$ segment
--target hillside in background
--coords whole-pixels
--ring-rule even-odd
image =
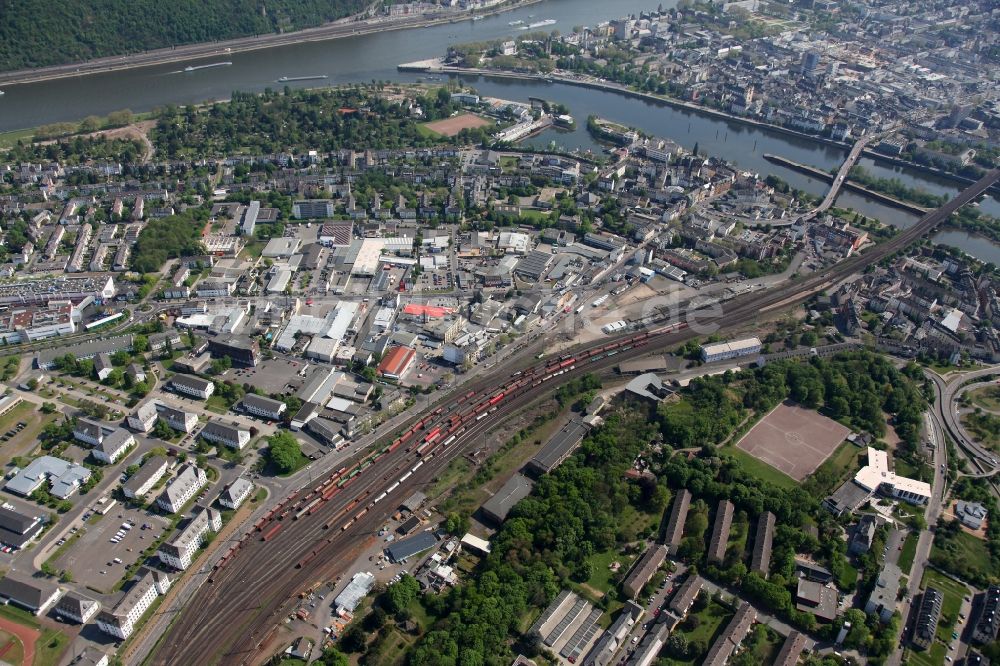
[[[82,61],[105,56],[123,55],[179,45],[251,36],[264,33],[285,32],[311,27],[357,12],[370,4],[364,0],[171,0],[167,3],[160,0],[0,0],[0,71],[5,71]]]

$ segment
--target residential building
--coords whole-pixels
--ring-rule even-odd
[[[92,456],[99,461],[105,464],[113,464],[119,460],[131,447],[135,445],[136,441],[132,433],[122,428],[114,428],[110,433],[106,434],[96,446],[91,451]]]
[[[79,417],[73,427],[73,434],[74,438],[90,446],[94,446],[100,443],[103,436],[104,426],[99,422],[85,418]]]
[[[177,513],[208,481],[205,471],[193,464],[185,464],[180,470],[175,478],[168,484],[163,492],[157,499],[157,505],[164,511],[171,513]]]
[[[987,518],[988,512],[985,506],[978,502],[971,502],[960,500],[955,504],[955,515],[968,529],[978,530],[982,529]]]
[[[143,567],[139,571],[139,577],[129,589],[121,600],[111,609],[102,610],[97,617],[98,627],[104,632],[121,640],[125,640],[133,633],[136,623],[159,595],[166,594],[172,582],[166,574]]]
[[[776,519],[775,514],[766,511],[759,516],[755,536],[750,569],[765,578],[769,575],[773,536]]]
[[[122,486],[124,495],[130,499],[142,499],[159,481],[166,472],[168,467],[168,461],[165,456],[155,455],[147,458],[140,467]]]
[[[255,416],[272,420],[280,420],[287,407],[285,403],[274,399],[254,394],[248,394],[244,396],[241,404],[244,411]]]
[[[885,562],[879,574],[874,587],[864,609],[866,613],[878,615],[882,622],[888,623],[896,609],[900,580],[902,572],[898,566],[889,562]]]
[[[200,436],[213,443],[222,444],[232,449],[241,450],[250,442],[250,432],[234,425],[230,425],[214,419],[208,422],[200,432]]]
[[[154,429],[157,418],[157,409],[155,401],[149,400],[140,404],[127,418],[127,425],[136,432],[147,433]]]
[[[982,596],[982,609],[973,629],[972,640],[979,644],[986,644],[996,640],[1000,626],[1000,586],[990,586]]]
[[[923,593],[913,629],[912,641],[916,646],[928,650],[935,639],[937,627],[942,608],[943,596],[939,591],[932,587],[927,587]]]
[[[79,624],[86,624],[100,610],[101,604],[97,601],[73,591],[71,591],[62,596],[54,610],[56,614]]]
[[[99,381],[103,381],[115,370],[109,354],[105,353],[99,353],[94,360],[94,371]]]
[[[724,499],[719,502],[712,530],[708,553],[708,561],[722,563],[725,559],[734,511],[734,505],[728,500]]]
[[[60,594],[59,588],[44,581],[36,579],[23,577],[16,574],[8,573],[0,582],[0,599],[5,603],[11,603],[31,612],[35,615],[42,615],[55,604]]]
[[[158,401],[155,405],[160,417],[172,430],[188,433],[192,432],[198,423],[198,418],[196,414],[188,412],[172,407]]]
[[[878,523],[874,515],[863,515],[859,520],[853,531],[848,547],[849,554],[858,555],[868,552],[873,542]]]
[[[809,641],[807,636],[797,631],[793,630],[784,641],[780,650],[776,658],[773,666],[797,666],[799,660]]]
[[[650,546],[639,560],[633,567],[623,582],[623,590],[633,599],[637,597],[643,588],[650,580],[665,560],[667,555],[667,548],[661,544],[655,544]]]
[[[690,505],[691,497],[691,493],[686,489],[681,489],[677,494],[672,505],[665,534],[665,541],[670,555],[675,555],[683,537],[685,524]]]
[[[239,477],[226,487],[219,497],[219,501],[222,506],[234,510],[239,508],[242,504],[250,495],[254,488],[253,483],[245,478]]]
[[[213,382],[192,375],[180,374],[175,374],[171,380],[171,385],[175,391],[191,396],[205,400],[214,393],[215,387]]]
[[[796,594],[796,608],[801,611],[811,613],[817,618],[828,621],[832,621],[836,618],[838,597],[836,590],[829,584],[822,584],[803,577],[798,579]]]
[[[720,636],[714,642],[704,660],[703,666],[724,666],[736,651],[756,620],[756,612],[754,608],[741,600],[735,614]]]
[[[40,516],[31,516],[21,513],[14,509],[0,506],[0,543],[13,549],[21,549],[41,533],[45,525]]]
[[[213,508],[196,507],[191,518],[183,529],[172,540],[162,543],[157,554],[160,560],[166,565],[178,570],[186,570],[191,563],[195,554],[201,546],[209,532],[217,532],[222,526],[221,514]]]
[[[704,585],[704,580],[696,574],[689,576],[681,586],[672,599],[669,604],[669,610],[680,619],[684,619]]]

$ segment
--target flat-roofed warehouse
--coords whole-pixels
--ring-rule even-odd
[[[708,345],[702,345],[701,350],[702,360],[705,362],[712,362],[745,356],[759,353],[762,348],[762,344],[759,338],[754,337],[746,339]]]
[[[580,443],[589,429],[582,421],[572,420],[550,439],[528,463],[529,469],[540,474],[547,474],[560,465]]]
[[[552,258],[552,254],[538,250],[534,250],[530,252],[515,265],[514,272],[527,278],[533,281],[539,281],[546,270]]]
[[[481,506],[482,514],[497,523],[502,523],[516,503],[530,494],[533,487],[532,483],[527,477],[518,473],[511,477],[502,488]]]
[[[625,375],[639,375],[648,373],[665,372],[668,368],[666,359],[664,355],[655,355],[627,361],[619,363],[619,373]]]

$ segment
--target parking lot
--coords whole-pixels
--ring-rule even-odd
[[[85,531],[57,561],[54,566],[60,570],[69,570],[78,584],[108,593],[121,578],[128,567],[137,561],[141,554],[164,530],[168,524],[166,519],[143,510],[116,506],[95,524],[86,524]],[[122,525],[127,522],[134,526],[128,530],[123,530]],[[123,533],[117,544],[112,542],[118,533]],[[148,525],[148,529],[143,529],[143,525]]]
[[[241,384],[247,383],[262,390],[266,394],[285,393],[290,383],[294,382],[296,386],[301,385],[302,379],[297,375],[303,366],[303,360],[293,362],[280,358],[269,360],[264,360],[256,368],[234,368],[226,371],[223,377]]]

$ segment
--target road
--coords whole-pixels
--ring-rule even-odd
[[[357,476],[346,489],[319,505],[314,515],[267,525],[281,525],[269,541],[250,535],[242,547],[213,578],[213,584],[201,586],[180,618],[169,628],[150,660],[155,664],[200,663],[242,664],[253,663],[271,647],[268,642],[298,593],[321,581],[338,578],[403,497],[428,483],[469,445],[477,445],[486,432],[501,425],[503,419],[530,403],[547,395],[565,380],[612,367],[625,360],[668,349],[698,336],[706,325],[718,330],[754,323],[762,313],[786,308],[894,253],[928,233],[954,211],[975,198],[1000,178],[1000,170],[995,170],[947,203],[892,239],[815,274],[770,290],[746,294],[726,303],[725,311],[689,312],[697,320],[690,327],[679,329],[667,327],[600,340],[567,353],[575,361],[562,378],[514,390],[532,361],[514,359],[461,389],[476,391],[476,397],[495,395],[497,400],[485,418],[469,421],[448,449],[435,451],[402,486],[392,484],[419,459],[401,446],[381,457],[375,465]],[[463,405],[448,405],[446,399],[427,408],[440,407],[428,427],[468,413]],[[399,489],[386,501],[361,512],[356,520],[347,523],[352,512],[388,489]],[[616,355],[591,355],[611,342],[623,345]],[[309,561],[302,569],[294,565],[305,558]],[[548,370],[537,370],[538,378]]]

